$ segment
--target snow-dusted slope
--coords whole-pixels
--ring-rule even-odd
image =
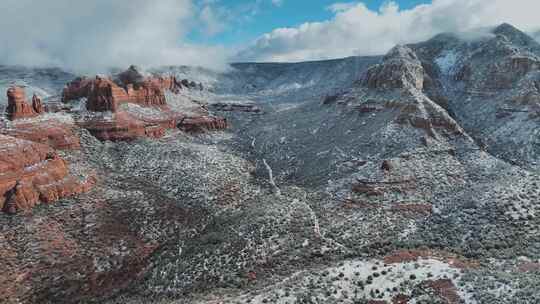
[[[174,75],[180,79],[187,79],[202,83],[206,89],[215,94],[214,98],[223,99],[225,95],[232,100],[250,99],[265,103],[275,102],[279,103],[300,102],[312,99],[319,100],[326,95],[338,92],[351,86],[358,80],[368,67],[380,61],[381,57],[353,57],[332,60],[296,63],[233,63],[228,71],[220,72],[212,71],[207,69],[186,67],[168,67],[153,69],[154,73]]]

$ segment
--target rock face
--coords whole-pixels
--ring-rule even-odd
[[[444,107],[460,127],[469,134],[474,134],[474,138],[479,142],[483,142],[487,151],[512,162],[537,167],[540,159],[536,134],[538,130],[537,120],[540,107],[540,44],[518,29],[508,24],[503,24],[491,30],[489,34],[472,41],[464,40],[459,36],[450,34],[440,35],[427,41],[409,46],[414,50],[424,67],[432,67],[424,70],[431,80],[432,85],[427,95],[434,100],[433,96],[442,96]]]
[[[45,112],[44,106],[43,106],[41,98],[34,94],[32,98],[32,107],[34,111],[38,114],[41,114]]]
[[[99,112],[107,111],[116,112],[120,104],[133,103],[148,107],[162,106],[166,105],[164,91],[168,90],[174,93],[178,93],[183,85],[172,76],[168,77],[146,77],[138,71],[136,67],[132,66],[127,70],[117,75],[115,80],[109,78],[98,76],[93,80],[83,78],[79,78],[70,83],[64,88],[62,100],[65,102],[85,97],[88,99],[86,105],[88,110]]]
[[[23,118],[28,118],[37,116],[37,114],[33,108],[33,107],[28,104],[25,99],[25,94],[24,89],[20,87],[15,86],[8,89],[7,93],[8,101],[8,106],[6,110],[8,119],[13,120]]]
[[[76,80],[67,85],[63,93],[63,101],[66,102],[75,99],[86,97],[87,101],[86,106],[89,111],[100,112],[109,111],[116,112],[121,104],[126,103],[133,103],[145,106],[166,106],[165,96],[161,86],[165,86],[169,84],[168,82],[159,80],[146,80],[141,83],[128,83],[125,88],[119,86],[115,82],[108,78],[97,76],[95,79],[90,81],[82,78]]]
[[[422,90],[424,86],[424,70],[421,63],[414,52],[409,47],[403,46],[396,46],[385,56],[382,63],[369,69],[362,80],[363,84],[368,87],[374,89],[397,89],[410,87]]]
[[[26,211],[41,203],[51,203],[61,198],[88,191],[95,181],[91,179],[84,181],[80,181],[74,177],[70,176],[67,164],[53,149],[48,146],[8,136],[0,135],[0,208],[5,212],[12,214],[22,211]]]
[[[83,98],[87,98],[89,95],[90,89],[92,85],[92,80],[85,77],[79,77],[74,80],[68,83],[64,88],[62,94],[62,102],[66,102]]]

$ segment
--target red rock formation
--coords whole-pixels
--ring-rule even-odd
[[[0,209],[11,214],[25,210],[29,210],[39,203],[51,203],[61,198],[88,191],[93,185],[95,180],[91,178],[83,182],[69,175],[67,163],[52,149],[48,146],[7,136],[0,135]]]
[[[85,77],[80,77],[67,84],[63,90],[62,97],[62,102],[67,102],[69,101],[88,97],[92,83],[93,81]]]
[[[166,101],[164,92],[159,83],[149,80],[144,82],[141,86],[137,87],[133,85],[128,85],[126,90],[127,92],[127,100],[119,98],[118,102],[129,102],[137,104],[144,106],[166,106]]]
[[[0,134],[11,136],[22,139],[28,140],[34,142],[48,145],[55,149],[66,150],[80,149],[80,138],[75,134],[74,125],[67,124],[53,119],[49,120],[43,120],[27,122],[15,122],[11,128],[0,129]]]
[[[160,77],[162,76],[154,77],[146,77],[140,72],[136,66],[130,66],[127,70],[117,75],[118,83],[121,87],[127,88],[130,84],[137,90],[141,87],[147,86],[148,87],[154,87],[159,88],[162,90],[168,90],[174,93],[179,93],[183,86],[181,82],[177,81],[176,77],[172,76]]]
[[[226,129],[228,125],[225,118],[210,116],[202,116],[200,117],[187,117],[181,120],[178,124],[178,128],[187,132],[193,133],[197,133],[206,131],[211,130],[217,130]]]
[[[123,110],[114,114],[113,119],[107,119],[97,118],[86,121],[80,122],[80,126],[88,130],[95,137],[103,141],[129,141],[144,137],[157,138],[164,137],[166,129],[171,129],[176,127],[177,116],[170,112],[164,112],[163,116],[158,118],[152,117],[136,116]]]
[[[79,125],[87,129],[98,139],[115,141],[132,140],[141,137],[159,138],[165,135],[165,130],[179,127],[185,131],[196,132],[226,128],[227,124],[225,118],[211,117],[204,115],[187,118],[182,114],[171,111],[167,105],[164,90],[176,92],[182,88],[183,84],[179,82],[173,77],[154,77],[146,78],[133,67],[119,74],[115,83],[112,79],[98,76],[92,81],[80,77],[72,82],[64,89],[63,100],[67,101],[76,98],[87,97],[86,108],[94,112],[105,112],[109,111],[114,113],[112,118],[100,118],[93,117],[88,120],[79,121]],[[154,109],[147,111],[142,111],[128,107],[120,109],[120,104],[134,104]],[[202,109],[201,105],[196,106]]]
[[[122,103],[134,103],[143,106],[156,106],[161,107],[166,106],[166,102],[163,87],[172,86],[171,81],[149,79],[137,84],[129,83],[124,89],[110,79],[97,76],[94,80],[90,81],[81,78],[76,80],[71,83],[64,89],[63,98],[63,102],[84,97],[88,98],[86,106],[89,111],[102,112],[107,111],[116,112]]]
[[[44,105],[43,107],[42,101],[35,93],[32,98],[32,107],[34,111],[38,114],[41,114],[45,112]]]
[[[126,92],[109,79],[98,77],[92,82],[88,92],[86,105],[87,109],[91,111],[102,112],[108,111],[115,112],[118,108],[118,100],[130,100]]]
[[[63,92],[63,100],[64,102],[85,97],[88,98],[87,105],[88,110],[99,112],[108,111],[116,112],[120,104],[125,103],[133,103],[145,106],[166,106],[164,91],[169,90],[176,93],[182,88],[182,84],[177,81],[175,77],[152,77],[146,78],[133,66],[124,72],[120,73],[117,77],[117,84],[111,79],[98,76],[93,80],[82,78],[77,78],[66,86]]]
[[[23,118],[35,117],[37,114],[32,107],[26,102],[25,97],[25,93],[23,88],[14,86],[8,89],[7,93],[8,101],[8,106],[6,110],[8,119],[13,120]]]

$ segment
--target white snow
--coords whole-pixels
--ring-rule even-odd
[[[457,63],[459,59],[459,57],[458,53],[454,50],[450,50],[445,52],[440,56],[434,60],[435,62],[439,67],[442,73],[446,75],[450,75],[453,71],[453,69]]]

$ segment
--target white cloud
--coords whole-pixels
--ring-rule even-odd
[[[337,2],[339,3],[335,3],[327,7],[327,9],[335,13],[337,13],[349,10],[350,9],[357,5],[357,3],[353,2]]]
[[[271,1],[274,6],[281,7],[283,4],[284,0],[271,0]]]
[[[94,0],[90,1],[76,0],[57,0],[45,1],[23,0],[2,0],[2,17],[0,23],[0,64],[6,64],[58,66],[80,70],[96,72],[109,67],[124,67],[130,64],[147,65],[159,65],[180,64],[224,67],[226,61],[225,50],[220,47],[212,47],[190,44],[185,38],[194,25],[201,22],[205,23],[210,33],[220,31],[221,24],[213,22],[211,12],[201,12],[200,16],[202,20],[198,20],[199,12],[191,0],[161,0],[157,1],[139,0]]]
[[[419,5],[411,9],[401,10],[395,2],[388,2],[377,11],[370,10],[363,2],[336,3],[327,8],[335,13],[333,19],[322,22],[309,22],[294,28],[279,28],[262,36],[251,46],[240,53],[237,59],[244,60],[271,61],[294,61],[333,58],[355,55],[372,55],[384,53],[396,44],[422,41],[440,32],[457,32],[495,25],[507,22],[527,31],[532,31],[540,28],[540,20],[537,13],[540,9],[540,0],[433,0],[432,4]]]
[[[225,21],[225,14],[216,13],[216,10],[210,5],[205,5],[201,11],[200,16],[201,21],[204,26],[204,33],[210,36],[213,36],[222,32],[226,29],[227,25]]]

